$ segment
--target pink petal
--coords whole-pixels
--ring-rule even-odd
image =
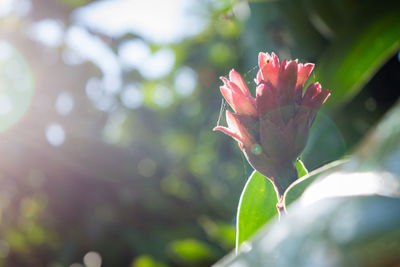
[[[224,85],[228,84],[229,80],[223,76],[221,76],[220,79],[221,80],[223,81]]]
[[[303,112],[302,116],[296,116],[293,120],[293,127],[292,140],[293,152],[295,156],[299,155],[304,148],[307,142],[310,127],[315,117],[315,115],[314,117],[315,112]],[[314,116],[311,119],[310,116]]]
[[[254,143],[254,138],[252,138],[245,126],[241,123],[236,114],[232,114],[231,112],[227,111],[226,112],[226,118],[229,128],[233,130],[239,137],[241,139],[237,139],[244,144],[243,145],[245,146],[251,148]]]
[[[232,89],[235,93],[247,96],[251,94],[249,93],[247,94],[243,92],[241,88],[235,83],[231,81],[229,81],[227,85],[228,87]]]
[[[310,63],[306,63],[308,64],[299,64],[298,67],[298,73],[296,87],[302,87],[307,80],[312,71],[314,67],[314,64]]]
[[[213,129],[213,131],[220,131],[232,137],[237,140],[237,141],[242,142],[242,136],[240,131],[239,130],[240,127],[239,126],[235,119],[232,115],[234,115],[229,111],[227,109],[226,114],[226,118],[228,125],[228,127],[218,126]]]
[[[246,95],[251,96],[250,91],[249,91],[247,86],[242,78],[240,74],[233,69],[232,69],[229,74],[230,81],[237,85],[242,92]]]
[[[315,109],[319,109],[324,102],[325,104],[325,102],[330,95],[330,91],[328,90],[322,90],[320,93],[313,98],[314,103],[314,107]]]
[[[230,89],[226,86],[221,86],[220,89],[221,93],[225,99],[230,105],[232,107],[233,105],[232,90]]]
[[[320,95],[320,99],[322,100],[322,104],[326,102],[326,101],[329,97],[331,94],[330,90],[326,90],[328,89],[324,90],[323,90]]]
[[[220,131],[230,136],[240,142],[241,142],[241,137],[235,132],[231,129],[221,126],[218,126],[213,128],[213,131]]]
[[[268,53],[264,53],[260,52],[258,56],[258,64],[260,69],[262,69],[267,62],[270,57]]]
[[[277,85],[278,76],[279,72],[279,62],[275,54],[271,55],[270,57],[268,53],[260,53],[259,56],[259,64],[261,75],[261,80],[258,78],[259,83],[262,80],[271,82],[272,85],[275,86]]]
[[[275,66],[278,67],[279,65],[279,59],[275,53],[273,52],[272,51],[271,55],[273,59]]]
[[[260,69],[257,73],[257,75],[255,81],[255,82],[257,85],[261,83],[263,79],[262,77],[262,73]]]
[[[256,108],[256,106],[253,102],[254,99],[250,99],[249,97],[240,95],[233,93],[232,95],[235,108],[234,108],[238,114],[243,115],[247,115],[255,117],[258,115]]]
[[[298,64],[298,73],[294,99],[295,103],[299,105],[300,103],[301,105],[301,101],[303,93],[303,87],[305,82],[306,82],[314,67],[314,64],[308,63],[304,65],[302,64]]]
[[[239,114],[254,116],[257,116],[257,113],[255,101],[253,97],[245,95],[243,93],[236,84],[232,83],[233,82],[228,82],[228,84],[220,87],[221,92],[224,97],[233,109],[233,110]]]
[[[278,100],[276,90],[271,84],[270,82],[260,84],[257,88],[257,95],[256,99],[257,107],[258,114],[261,119],[267,116],[273,121],[278,124],[282,123],[281,119]]]
[[[297,81],[298,63],[295,61],[291,61],[287,62],[285,59],[282,63],[280,70],[278,84],[278,88],[279,92],[278,92],[281,105],[283,106],[288,105],[294,105],[295,87]]]
[[[287,60],[288,59],[284,59],[281,64],[280,67],[280,71],[284,70],[285,68],[286,70]]]
[[[260,141],[266,155],[272,158],[278,162],[285,159],[286,154],[287,155],[288,150],[290,150],[290,146],[286,141],[283,134],[284,134],[277,125],[276,125],[268,119],[260,119]]]
[[[235,132],[240,136],[242,136],[242,135],[240,131],[240,125],[236,118],[231,112],[227,110],[226,113],[226,118],[228,126],[231,129]]]
[[[303,103],[307,105],[312,103],[312,98],[316,96],[317,94],[321,92],[321,85],[318,83],[313,83],[308,86],[304,95],[303,98],[302,105]]]
[[[326,100],[330,95],[330,91],[328,90],[322,90],[321,85],[318,83],[312,83],[307,89],[302,101],[302,105],[310,107],[314,109],[319,109],[321,106]]]

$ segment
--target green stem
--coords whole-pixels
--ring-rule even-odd
[[[278,202],[276,206],[278,211],[279,217],[280,218],[285,212],[285,208],[283,196],[287,188],[298,178],[298,174],[296,168],[293,163],[288,166],[284,167],[278,171],[276,177],[273,178],[272,181],[274,185],[277,196]]]

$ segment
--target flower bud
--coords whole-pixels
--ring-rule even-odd
[[[311,83],[304,92],[303,87],[314,67],[313,63],[300,64],[296,61],[283,61],[280,65],[278,57],[274,54],[260,53],[258,61],[259,69],[255,80],[256,84],[256,98],[252,96],[241,75],[234,70],[229,71],[229,79],[221,77],[224,85],[220,87],[221,93],[235,112],[226,111],[226,116],[228,127],[216,126],[213,131],[221,131],[237,140],[240,147],[251,166],[273,182],[281,196],[285,189],[297,178],[297,174],[294,163],[304,148],[308,138],[309,131],[321,106],[330,95],[330,90],[322,90],[320,83]]]

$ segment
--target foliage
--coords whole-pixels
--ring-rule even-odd
[[[245,241],[249,239],[253,234],[278,213],[275,207],[278,200],[275,191],[273,184],[262,175],[256,171],[254,171],[246,183],[239,201],[237,217],[237,231],[236,248]]]
[[[239,202],[237,212],[237,217],[236,228],[237,233],[236,240],[236,248],[245,241],[252,237],[261,227],[267,223],[278,214],[276,207],[278,201],[274,187],[270,180],[267,179],[255,170],[250,176],[246,184],[243,189]],[[298,178],[300,178],[307,174],[307,170],[301,160],[297,160],[295,164],[298,174]]]
[[[318,71],[323,87],[332,90],[330,107],[321,114],[313,127],[307,148],[301,157],[310,172],[288,191],[286,198],[292,202],[304,191],[306,183],[319,176],[315,169],[330,161],[337,160],[354,148],[369,129],[378,122],[399,96],[398,81],[399,64],[395,54],[398,43],[398,16],[392,16],[398,9],[398,4],[390,5],[382,2],[354,0],[255,1],[248,4],[244,1],[196,1],[196,12],[206,18],[204,26],[198,33],[169,43],[155,42],[147,37],[147,32],[127,32],[117,35],[82,24],[76,19],[78,8],[110,1],[69,0],[55,1],[15,1],[13,6],[8,14],[0,12],[1,33],[0,52],[0,150],[2,157],[0,163],[0,266],[69,266],[74,263],[82,264],[84,256],[93,250],[101,256],[103,266],[208,266],[234,248],[235,212],[241,190],[252,171],[231,141],[210,131],[218,120],[221,100],[218,77],[233,68],[243,73],[246,83],[253,83],[255,60],[257,53],[274,51],[282,58],[296,58],[321,65]],[[133,40],[147,47],[148,59],[141,58],[139,66],[128,66],[121,52],[124,43]],[[157,56],[159,52],[174,56],[169,71],[156,77],[156,68],[150,68],[150,75],[143,70],[146,64]],[[61,29],[61,37],[52,43],[41,39],[34,26],[50,18],[45,38],[55,29]],[[101,50],[89,49],[85,52],[93,56],[79,54],[75,50],[84,47],[84,41],[72,47],[71,40],[75,33],[101,45]],[[381,157],[387,150],[376,149],[377,158],[360,160],[366,166],[386,166]],[[186,87],[176,81],[181,72],[192,78],[193,86]],[[147,16],[163,27],[166,23],[155,18],[156,7]],[[369,198],[355,203],[350,205],[368,205],[374,201]],[[369,142],[382,138],[386,140],[384,128]],[[331,206],[341,215],[339,202]],[[135,18],[136,6],[127,12]],[[113,83],[120,74],[121,85],[117,86]],[[385,198],[380,204],[396,202]],[[7,46],[14,51],[8,58]],[[122,12],[111,17],[123,18]],[[14,112],[7,113],[11,103]],[[107,20],[98,19],[96,26]],[[389,234],[392,228],[382,228]],[[336,67],[332,70],[331,60]]]
[[[388,266],[399,261],[400,241],[399,227],[400,223],[399,211],[400,197],[400,172],[398,166],[400,131],[398,118],[400,114],[400,103],[395,107],[373,133],[368,136],[353,157],[346,162],[325,168],[307,176],[294,187],[289,188],[285,196],[289,196],[291,191],[306,183],[307,189],[291,207],[288,215],[283,218],[281,222],[274,222],[264,229],[244,247],[236,257],[227,258],[214,266],[228,266],[238,263],[244,266],[307,266],[311,265],[328,266],[360,265],[365,266]]]

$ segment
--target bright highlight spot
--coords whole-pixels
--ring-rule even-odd
[[[130,109],[135,109],[141,106],[143,102],[143,95],[139,88],[135,85],[133,84],[129,84],[131,85],[126,86],[121,95],[121,100],[125,107],[129,108]]]
[[[1,116],[6,115],[11,112],[13,108],[13,104],[12,101],[9,96],[5,95],[0,95],[0,114]]]
[[[64,93],[59,94],[56,100],[55,106],[57,111],[60,115],[68,115],[73,110],[74,106],[74,100],[71,94],[67,92],[62,92]]]
[[[97,252],[89,252],[84,256],[83,261],[86,267],[100,267],[102,262],[102,259],[99,253]]]
[[[144,78],[152,80],[161,78],[166,75],[170,73],[174,65],[175,61],[175,55],[173,51],[169,49],[165,48],[158,50],[152,55],[150,49],[146,43],[138,39],[130,41],[123,42],[119,48],[119,59],[125,69],[137,69]]]
[[[30,27],[29,32],[30,37],[35,40],[42,43],[44,45],[50,47],[56,47],[60,46],[63,42],[64,32],[62,23],[52,19],[45,19],[35,23]]]
[[[233,7],[233,12],[235,16],[239,19],[243,21],[249,18],[251,14],[251,11],[248,2],[242,1],[238,1]]]
[[[66,137],[66,134],[63,128],[60,124],[54,123],[52,123],[46,127],[45,133],[48,143],[52,145],[53,146],[58,146],[62,145],[65,141]]]
[[[98,37],[91,34],[82,27],[72,26],[67,32],[65,41],[68,47],[79,56],[84,59],[92,62],[102,71],[103,75],[102,82],[104,90],[108,92],[113,93],[118,91],[122,82],[122,71],[116,56],[110,47]]]
[[[151,52],[149,46],[143,41],[139,39],[135,39],[133,40],[129,40],[122,43],[121,44],[118,49],[119,60],[120,60],[124,67],[129,68],[138,68],[145,59],[150,56]]]
[[[158,43],[175,43],[180,41],[186,37],[192,36],[200,32],[206,26],[206,19],[203,14],[204,8],[201,1],[191,0],[170,0],[166,1],[154,0],[116,0],[112,1],[97,1],[77,9],[73,14],[73,18],[77,23],[85,26],[96,32],[101,32],[112,37],[120,37],[128,33],[132,33],[142,36],[148,41]]]
[[[301,198],[301,203],[306,206],[325,198],[334,197],[340,197],[360,195],[371,195],[373,194],[385,196],[393,196],[395,195],[400,196],[400,184],[392,174],[384,172],[356,172],[350,173],[338,172],[329,175],[319,181],[315,182],[308,187]]]
[[[164,48],[159,50],[150,56],[145,59],[138,67],[139,72],[144,78],[152,80],[161,78],[169,73],[172,69],[174,65],[175,61],[175,55],[173,51],[166,48]]]
[[[262,147],[258,144],[256,144],[252,146],[251,150],[253,154],[258,155],[262,153]]]
[[[93,77],[89,79],[88,78],[85,89],[86,94],[90,100],[95,102],[95,101],[99,100],[102,94],[103,94],[101,90],[101,82],[98,77]]]
[[[0,17],[4,17],[11,14],[12,13],[20,17],[27,15],[30,11],[32,7],[32,4],[30,0],[0,0]]]
[[[197,84],[197,73],[193,70],[191,68],[187,67],[184,66],[178,70],[175,76],[174,83],[174,87],[176,92],[180,95],[185,97],[191,95],[195,89],[195,88]]]

